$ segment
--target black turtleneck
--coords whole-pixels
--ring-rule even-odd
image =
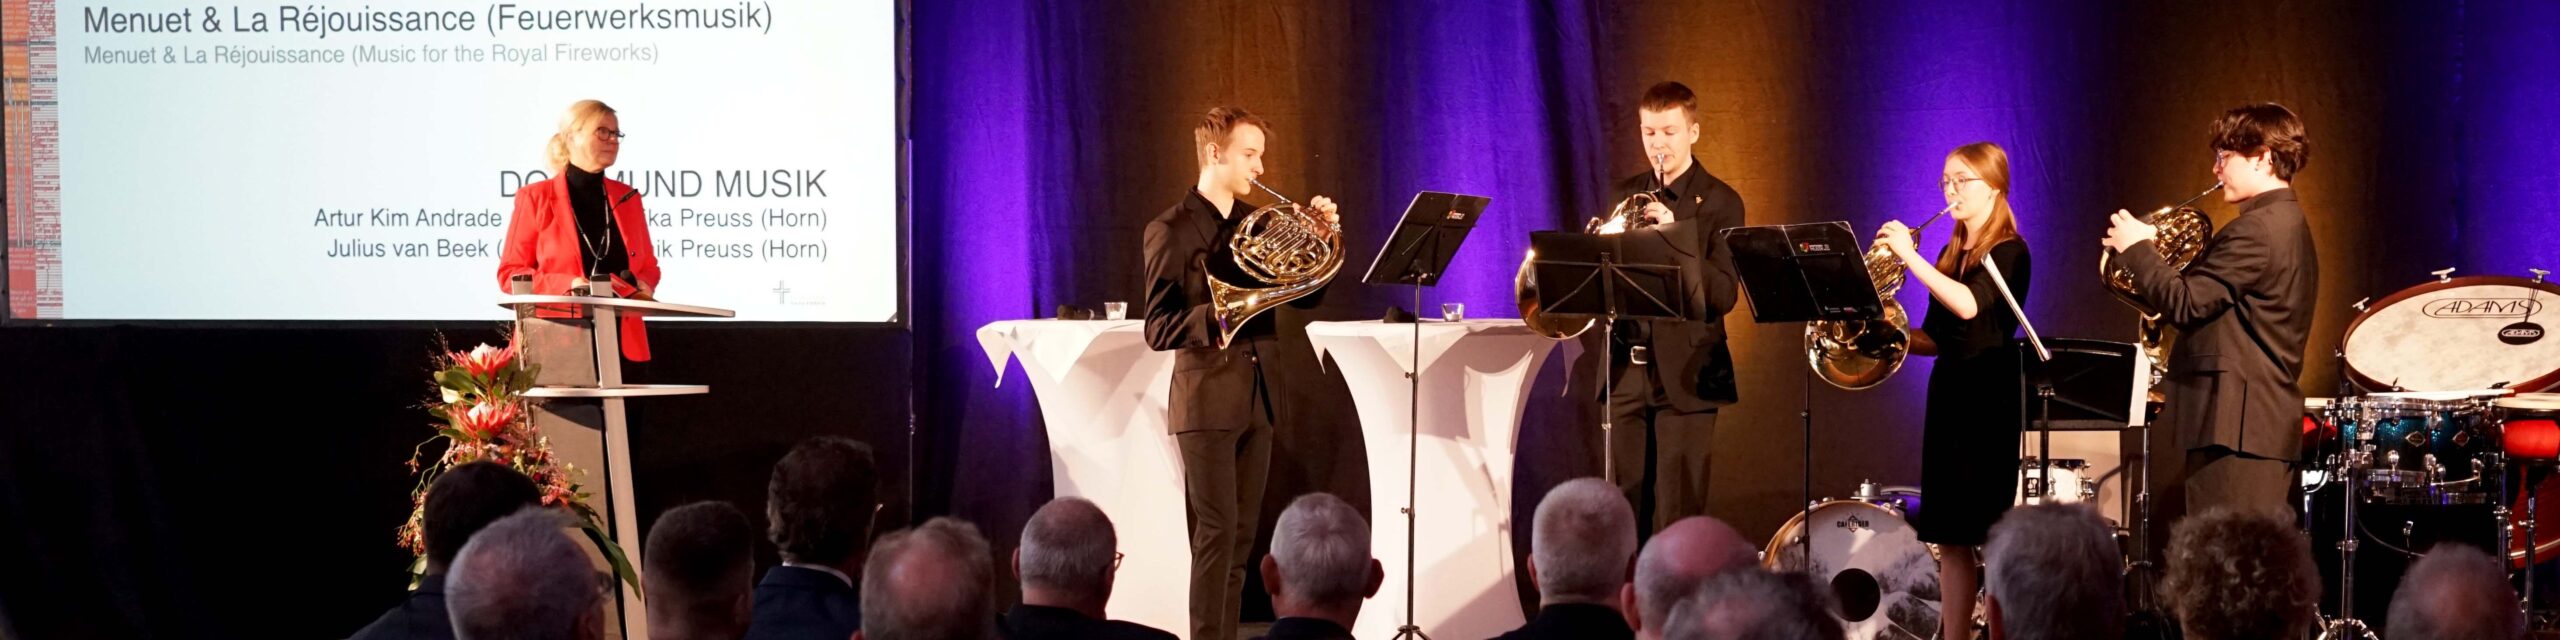
[[[575,217],[577,234],[580,238],[582,260],[587,266],[586,274],[614,274],[628,269],[628,252],[619,229],[615,224],[604,187],[602,174],[585,171],[572,163],[564,168],[564,178]]]

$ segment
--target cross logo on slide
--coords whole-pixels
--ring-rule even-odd
[[[787,302],[785,298],[790,290],[783,281],[777,281],[777,286],[772,291],[777,294],[777,303],[779,304]]]

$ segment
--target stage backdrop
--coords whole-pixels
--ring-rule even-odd
[[[658,379],[712,383],[714,395],[644,408],[653,426],[635,444],[646,519],[681,499],[730,498],[761,521],[762,477],[788,443],[815,432],[863,436],[892,458],[905,447],[909,390],[917,391],[919,514],[954,513],[980,523],[1002,552],[1050,491],[1046,445],[1028,384],[998,388],[969,332],[986,323],[1140,298],[1138,231],[1192,183],[1188,128],[1214,104],[1243,104],[1274,120],[1267,183],[1294,198],[1339,197],[1362,266],[1414,190],[1489,194],[1494,207],[1426,306],[1464,301],[1473,317],[1511,316],[1508,280],[1531,230],[1574,226],[1606,205],[1608,181],[1640,171],[1633,101],[1649,83],[1680,79],[1702,94],[1701,166],[1739,189],[1754,224],[1848,220],[1863,233],[1890,218],[1915,220],[1940,207],[1935,183],[1943,152],[1968,141],[1994,140],[2012,151],[2015,200],[2041,272],[2026,305],[2050,335],[2130,339],[2132,315],[2093,284],[2103,213],[2170,203],[2208,185],[2204,127],[2221,109],[2255,100],[2280,100],[2309,120],[2313,157],[2299,184],[2324,256],[2318,344],[2334,346],[2356,300],[2413,284],[2437,267],[2506,275],[2560,262],[2560,130],[2546,106],[2560,102],[2560,8],[2531,3],[2054,3],[1988,0],[1924,5],[1665,0],[1438,3],[1287,0],[918,2],[911,12],[915,294],[912,330],[693,325],[653,331]],[[0,633],[16,637],[340,637],[399,599],[398,553],[391,540],[409,484],[399,463],[423,434],[421,369],[434,334],[418,326],[146,327],[0,329],[0,545]],[[1805,389],[1796,326],[1750,326],[1743,310],[1730,317],[1746,397],[1721,420],[1711,511],[1764,538],[1797,507],[1797,406]],[[1852,394],[1818,386],[1816,491],[1839,496],[1860,479],[1915,482],[1925,358],[1880,389]],[[1281,363],[1290,384],[1267,515],[1295,492],[1326,489],[1369,504],[1348,391],[1305,355]],[[1521,523],[1548,486],[1599,470],[1590,419],[1559,396],[1562,377],[1551,366],[1530,405],[1515,512]],[[1293,336],[1306,320],[1374,318],[1407,294],[1349,283],[1321,310],[1282,313]],[[2316,394],[2334,388],[2339,367],[2318,347],[2304,387]],[[253,379],[285,390],[248,395],[211,386],[216,379]],[[485,339],[486,326],[447,327],[458,340]],[[272,589],[230,588],[253,571]],[[1180,585],[1121,585],[1171,595]]]

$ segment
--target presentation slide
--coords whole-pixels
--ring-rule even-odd
[[[8,316],[20,320],[457,320],[505,318],[496,273],[519,191],[554,178],[545,149],[571,103],[595,98],[615,109],[625,139],[606,176],[637,189],[661,272],[658,299],[735,310],[740,321],[896,322],[901,314],[897,24],[893,2],[833,0],[684,0],[469,2],[384,0],[322,4],[235,4],[157,0],[6,0]]]

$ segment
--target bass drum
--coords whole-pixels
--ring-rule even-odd
[[[1940,610],[1937,559],[1896,508],[1852,500],[1821,502],[1810,511],[1811,527],[1806,526],[1807,513],[1799,513],[1782,526],[1763,552],[1764,564],[1774,570],[1803,572],[1831,588],[1849,639],[1933,640],[1939,636]],[[1807,563],[1802,534],[1813,530],[1811,562]]]
[[[2490,388],[2539,392],[2560,383],[2560,336],[2548,335],[2552,306],[2560,304],[2560,284],[2525,278],[2483,276],[2445,279],[2401,290],[2376,302],[2349,324],[2343,339],[2344,372],[2353,382],[2367,391],[2447,391]]]

